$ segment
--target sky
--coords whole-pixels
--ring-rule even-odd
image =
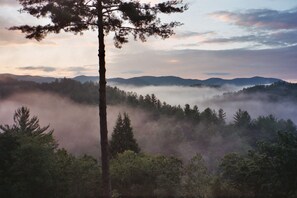
[[[170,38],[165,40],[154,38],[150,38],[144,43],[132,39],[120,49],[114,47],[111,36],[106,37],[107,78],[120,77],[126,78],[145,75],[164,76],[174,75],[185,78],[202,79],[217,77],[229,79],[233,78],[259,76],[280,78],[292,82],[297,82],[297,0],[212,0],[186,0],[190,8],[182,14],[174,14],[167,16],[161,16],[163,21],[178,21],[185,24],[175,29],[176,34]],[[51,34],[40,42],[25,39],[23,34],[17,31],[8,31],[10,26],[27,24],[34,25],[45,22],[27,14],[18,12],[20,6],[16,0],[0,0],[0,73],[10,73],[22,75],[37,75],[59,77],[73,77],[79,75],[87,75],[94,76],[98,75],[97,38],[96,32],[89,31],[80,36],[69,33]],[[149,2],[149,0],[140,0],[140,2]],[[157,0],[153,0],[152,3],[161,2]]]

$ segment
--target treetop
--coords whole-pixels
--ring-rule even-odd
[[[83,34],[82,33],[87,30],[95,30],[101,27],[103,28],[106,35],[114,31],[114,43],[116,47],[120,48],[123,44],[128,42],[128,36],[132,35],[135,40],[139,39],[144,42],[148,36],[158,36],[165,39],[174,34],[173,29],[175,27],[183,24],[179,22],[162,23],[159,14],[182,13],[187,9],[187,4],[183,4],[183,0],[171,0],[152,5],[151,3],[142,3],[136,0],[122,1],[124,0],[37,0],[19,0],[19,2],[22,6],[21,12],[25,12],[37,18],[48,18],[52,21],[49,24],[33,26],[29,25],[24,25],[11,27],[10,30],[19,30],[26,34],[26,38],[40,41],[46,37],[49,33],[53,33],[57,34],[63,31]],[[98,18],[102,17],[103,24],[100,24]]]

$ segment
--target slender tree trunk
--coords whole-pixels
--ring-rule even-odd
[[[104,38],[103,23],[102,4],[102,0],[98,0],[98,36],[99,48],[98,52],[99,62],[99,106],[100,128],[101,149],[102,171],[102,185],[103,197],[106,198],[111,198],[111,186],[109,170],[109,163],[108,140],[107,120],[106,105],[106,79],[105,56],[105,49]]]

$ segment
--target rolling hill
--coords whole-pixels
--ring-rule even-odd
[[[108,84],[113,85],[122,84],[120,85],[143,86],[174,86],[172,85],[179,86],[199,86],[203,85],[210,86],[219,86],[228,84],[229,85],[243,86],[252,85],[260,85],[271,84],[282,80],[281,79],[273,78],[258,77],[244,78],[227,79],[215,78],[210,78],[205,80],[193,79],[186,79],[174,76],[139,76],[141,77],[126,78],[128,79],[122,78],[113,78],[107,79]],[[51,77],[47,77],[26,75],[1,74],[0,75],[0,81],[6,81],[10,79],[22,81],[31,81],[39,83],[49,83],[54,81],[58,78]],[[98,80],[98,76],[88,76],[80,75],[82,76],[77,76],[72,79],[83,83],[88,81],[97,82]]]

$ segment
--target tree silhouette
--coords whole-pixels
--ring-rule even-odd
[[[248,127],[251,123],[251,118],[248,112],[246,111],[244,111],[240,109],[235,113],[234,118],[234,122],[235,126],[240,127]]]
[[[141,3],[135,0],[124,1],[122,0],[18,0],[22,7],[21,12],[26,12],[37,18],[49,18],[51,23],[44,25],[31,26],[27,25],[10,27],[11,30],[20,30],[26,34],[26,38],[33,39],[40,41],[47,36],[48,33],[60,33],[61,31],[79,33],[90,29],[98,31],[98,42],[99,48],[98,52],[99,62],[99,107],[100,125],[101,147],[103,194],[104,197],[111,197],[110,181],[109,176],[109,166],[106,109],[106,84],[105,49],[104,36],[114,31],[114,43],[116,47],[120,48],[123,44],[128,42],[128,36],[132,35],[136,41],[138,39],[145,42],[147,37],[155,35],[164,39],[169,37],[174,33],[173,28],[182,24],[178,22],[162,23],[157,14],[166,14],[182,12],[187,9],[187,5],[183,4],[182,0],[171,0],[153,5],[146,3]]]
[[[35,116],[34,115],[31,119],[30,116],[30,110],[26,107],[21,107],[15,111],[14,118],[13,116],[14,123],[12,126],[6,125],[0,125],[0,129],[4,132],[9,132],[19,134],[23,134],[33,136],[41,136],[39,137],[51,136],[53,132],[53,130],[46,132],[48,130],[49,126],[50,125],[48,125],[44,127],[40,127],[39,123],[39,119]]]
[[[0,156],[1,160],[0,165],[0,197],[16,197],[20,196],[26,198],[36,198],[41,196],[47,198],[53,197],[56,194],[52,191],[55,187],[54,176],[56,171],[54,161],[54,152],[57,147],[57,144],[52,135],[53,130],[48,130],[50,126],[40,127],[38,118],[35,116],[31,117],[29,109],[25,107],[21,107],[15,111],[14,118],[14,125],[0,125]]]
[[[122,153],[127,150],[130,150],[136,153],[140,153],[140,149],[134,137],[133,130],[131,126],[131,122],[127,113],[124,113],[124,117],[122,118],[121,114],[119,114],[114,129],[110,142],[110,152],[112,157],[115,157],[117,154]]]

